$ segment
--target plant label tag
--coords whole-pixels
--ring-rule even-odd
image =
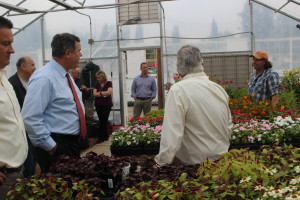
[[[108,186],[109,188],[113,188],[113,179],[109,179],[107,180],[108,182]]]

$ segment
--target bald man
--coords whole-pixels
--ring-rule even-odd
[[[82,100],[84,104],[85,102],[85,101],[89,96],[88,94],[90,90],[90,88],[87,88],[84,83],[84,82],[81,78],[81,72],[80,68],[76,67],[78,68],[71,69],[70,72],[70,73],[73,78],[75,83],[79,89],[82,93]]]
[[[30,77],[36,69],[35,64],[35,63],[31,57],[26,56],[19,58],[19,59],[16,64],[17,66],[17,71],[14,75],[9,78],[9,81],[13,87],[13,88],[15,92],[21,109],[22,109],[24,100],[26,94],[28,83]],[[36,163],[33,157],[33,147],[27,134],[28,148],[29,146],[27,157],[24,163],[24,167],[23,176],[26,177],[31,176],[35,174],[35,169]]]
[[[19,58],[19,59],[16,64],[17,66],[17,71],[14,75],[9,78],[10,83],[12,84],[19,102],[21,108],[22,108],[27,89],[28,83],[30,77],[36,69],[35,64],[35,63],[31,57],[26,56]]]

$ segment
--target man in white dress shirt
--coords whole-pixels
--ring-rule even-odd
[[[9,82],[6,77],[4,68],[10,63],[10,55],[15,52],[12,46],[13,40],[13,34],[11,30],[13,26],[11,22],[7,19],[1,16],[0,17],[0,112],[0,181],[0,200],[8,198],[6,195],[9,189],[9,186],[15,182],[17,178],[22,178],[22,166],[27,156],[28,148],[25,130],[22,118],[20,112],[20,107],[12,85]]]
[[[155,158],[156,163],[160,166],[172,163],[175,158],[185,163],[192,164],[201,163],[207,159],[212,160],[218,159],[220,154],[228,151],[229,145],[229,140],[231,133],[231,116],[228,101],[228,96],[224,89],[219,85],[209,80],[208,76],[203,71],[203,59],[200,51],[197,47],[186,45],[179,50],[177,56],[177,69],[183,80],[174,84],[169,91],[167,97],[165,107],[164,121],[161,135],[160,152]]]

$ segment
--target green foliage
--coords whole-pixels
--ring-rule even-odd
[[[146,116],[150,116],[154,118],[161,117],[162,116],[163,118],[164,114],[164,110],[162,109],[158,109],[160,110],[153,110],[149,112],[146,114],[144,115]]]
[[[208,199],[231,200],[258,199],[262,200],[285,199],[293,199],[299,196],[298,192],[300,188],[299,174],[300,170],[299,160],[300,156],[300,149],[289,146],[277,147],[264,146],[259,150],[250,152],[247,150],[231,150],[230,152],[222,154],[220,159],[216,161],[205,161],[198,170],[199,179],[187,180],[185,172],[177,181],[164,181],[164,180],[148,182],[143,182],[132,188],[128,188],[118,193],[115,198],[119,200],[132,199],[157,199],[161,200],[168,199],[197,199],[210,200]]]
[[[299,106],[300,106],[297,102],[297,95],[294,90],[284,90],[280,95],[280,97],[279,104],[284,106],[289,109],[295,109],[300,108]]]
[[[130,107],[134,106],[134,101],[128,101],[127,104],[128,107]]]
[[[225,90],[229,96],[231,100],[232,99],[242,100],[243,98],[243,97],[248,95],[248,92],[246,88],[240,88],[236,89],[226,88]]]
[[[293,109],[300,108],[300,67],[298,67],[298,68],[290,70],[284,72],[284,75],[281,81],[282,94],[280,96],[280,104],[283,105],[288,108]]]
[[[70,188],[67,182],[60,178],[56,178],[50,177],[46,179],[44,178],[37,178],[33,176],[25,179],[18,179],[16,184],[13,185],[11,189],[8,193],[8,196],[10,196],[10,199],[27,200],[29,199],[32,200],[48,199],[55,200],[70,200],[75,199],[75,196],[77,193],[81,200],[85,199],[87,200],[94,199],[91,193],[96,190],[87,186],[83,180],[73,184]]]
[[[260,163],[253,152],[244,149],[240,150],[233,149],[229,152],[223,154],[221,159],[216,162],[208,160],[203,163],[200,167],[197,174],[201,180],[202,178],[214,176],[221,177],[224,184],[229,182],[237,184],[243,177],[251,176],[251,179],[255,181],[260,177],[262,179],[266,182],[268,177],[264,173],[265,168],[264,164]]]
[[[300,67],[298,67],[298,68],[290,70],[284,72],[284,75],[281,82],[282,88],[283,86],[285,90],[289,91],[293,90],[297,93],[296,94],[300,95]]]
[[[199,199],[203,199],[205,190],[209,188],[196,180],[192,180],[188,181],[186,180],[187,174],[183,173],[180,178],[176,181],[171,182],[163,180],[149,182],[145,182],[139,183],[136,187],[132,188],[128,188],[123,191],[118,193],[115,199],[122,200],[128,199],[133,200],[141,200],[139,199],[148,200],[172,200],[183,199],[190,200]]]

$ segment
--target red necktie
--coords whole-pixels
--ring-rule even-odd
[[[85,116],[79,99],[73,84],[70,78],[69,73],[66,74],[68,81],[69,85],[73,94],[77,109],[79,116],[80,125],[81,133],[82,138],[85,139],[86,135],[86,127]]]

